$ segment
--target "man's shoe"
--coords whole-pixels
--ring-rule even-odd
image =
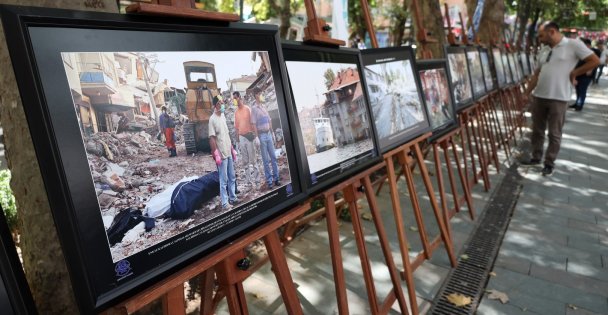
[[[279,185],[280,187],[280,181],[278,180],[277,179],[274,183],[274,185],[278,187]]]
[[[582,111],[582,107],[577,107],[576,106],[575,111]]]
[[[569,108],[575,108],[579,106],[575,103],[571,105],[570,104]]]
[[[543,176],[551,176],[553,173],[554,166],[545,165],[541,172]]]
[[[232,206],[234,206],[238,204],[240,202],[238,201],[240,200],[236,199],[232,201],[229,201],[229,204]]]
[[[523,165],[537,165],[541,163],[540,159],[529,159],[531,160],[521,161],[520,164]]]

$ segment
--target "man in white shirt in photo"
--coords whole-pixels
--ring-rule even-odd
[[[532,130],[531,141],[532,151],[530,160],[521,163],[525,165],[535,165],[541,163],[546,130],[548,129],[548,135],[549,143],[544,156],[544,167],[542,171],[543,177],[552,175],[555,165],[554,163],[560,148],[563,127],[567,105],[572,93],[572,87],[577,84],[576,77],[593,69],[599,65],[599,58],[579,40],[566,38],[559,30],[559,26],[555,22],[547,21],[540,25],[538,32],[539,41],[546,46],[541,50],[539,59],[540,67],[534,74],[525,93],[532,96],[530,109],[532,116]],[[576,69],[575,67],[579,60],[586,62]]]

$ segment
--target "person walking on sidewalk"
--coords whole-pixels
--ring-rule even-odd
[[[594,79],[594,83],[598,85],[600,77],[603,73],[604,66],[606,65],[607,59],[608,49],[605,48],[604,44],[605,43],[601,41],[597,43],[597,49],[601,52],[600,59],[600,65],[599,65],[596,77]]]
[[[577,83],[575,87],[576,93],[576,102],[568,107],[573,108],[577,111],[581,111],[584,105],[587,93],[587,89],[594,79],[596,74],[597,67],[593,69],[576,77]],[[591,40],[582,37],[581,41],[599,57],[600,57],[601,53],[597,48],[591,48]],[[584,60],[580,60],[575,67],[576,68],[582,66],[585,62]]]
[[[543,148],[545,137],[545,132],[548,126],[549,142],[544,158],[544,167],[541,172],[545,176],[550,176],[553,172],[556,158],[560,148],[563,127],[568,102],[571,96],[571,85],[577,86],[576,77],[593,69],[599,65],[599,58],[579,40],[569,39],[559,32],[559,26],[554,22],[548,21],[541,24],[538,31],[539,41],[546,46],[541,50],[539,59],[540,67],[535,72],[526,90],[526,95],[532,95],[530,109],[532,116],[532,133],[531,137],[532,153],[531,159],[521,163],[527,165],[540,164],[543,153]],[[584,64],[577,68],[575,66],[579,60],[584,60]]]

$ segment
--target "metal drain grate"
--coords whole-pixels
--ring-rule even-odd
[[[521,191],[520,177],[517,171],[517,163],[514,163],[508,170],[500,185],[494,192],[488,204],[483,218],[465,247],[464,253],[469,258],[460,260],[458,266],[452,270],[442,288],[435,299],[429,314],[446,315],[473,314],[476,310],[484,288],[488,280],[489,273],[494,262],[519,195]],[[463,307],[455,306],[446,299],[451,293],[459,293],[472,298],[472,303]]]

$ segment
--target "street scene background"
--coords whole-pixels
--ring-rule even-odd
[[[455,103],[462,103],[463,101],[471,99],[473,95],[472,94],[471,83],[470,83],[466,56],[464,52],[457,53],[448,53],[448,63],[450,68],[450,72],[454,97]]]
[[[471,79],[473,87],[474,93],[476,95],[483,95],[485,92],[485,88],[484,79],[480,57],[479,52],[477,51],[467,51],[467,56],[469,63],[469,68],[471,75]]]
[[[453,112],[450,108],[454,105],[451,102],[449,86],[447,76],[445,69],[439,68],[441,69],[434,69],[419,71],[423,92],[425,96],[426,105],[430,116],[431,126],[433,129],[440,127],[453,120]]]

